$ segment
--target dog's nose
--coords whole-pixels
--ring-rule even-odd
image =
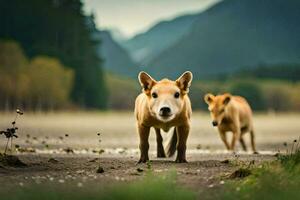
[[[213,126],[217,126],[218,124],[218,122],[217,121],[213,121],[212,124]]]
[[[162,116],[169,116],[171,112],[171,109],[168,107],[162,107],[160,110],[159,114]]]

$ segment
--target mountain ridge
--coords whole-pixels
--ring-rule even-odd
[[[126,50],[114,40],[111,34],[108,30],[104,30],[102,31],[98,31],[94,34],[95,36],[93,37],[100,39],[101,42],[97,50],[98,54],[102,57],[104,63],[103,64],[105,70],[109,72],[114,73],[119,75],[123,75],[129,77],[136,77],[139,71],[139,69],[138,64],[133,61]]]
[[[146,31],[138,34],[132,38],[126,41],[121,44],[125,49],[127,49],[133,59],[134,60],[142,65],[148,64],[148,61],[158,54],[163,50],[168,47],[184,35],[198,15],[194,14],[186,15],[180,16],[170,20],[162,21],[156,24],[150,28]],[[169,33],[172,32],[172,34]]]
[[[207,10],[198,14],[189,29],[170,46],[148,60],[145,65],[145,70],[157,77],[162,78],[162,75],[174,78],[183,71],[190,70],[199,78],[213,76],[224,73],[231,73],[237,70],[242,69],[253,68],[261,64],[296,63],[300,63],[300,57],[298,53],[300,50],[300,37],[298,37],[300,30],[300,2],[296,0],[225,0],[216,4]]]

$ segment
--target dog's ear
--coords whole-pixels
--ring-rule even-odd
[[[176,82],[178,86],[184,93],[188,93],[189,92],[189,88],[191,85],[191,84],[193,77],[192,73],[189,71],[187,71],[183,73],[176,81]]]
[[[146,94],[150,94],[151,89],[156,83],[156,82],[151,76],[146,73],[146,72],[143,71],[139,73],[138,78],[141,85],[143,89],[143,90]]]
[[[205,102],[209,105],[212,101],[213,103],[213,101],[215,97],[213,94],[209,93],[207,93],[204,98]]]
[[[224,96],[223,104],[226,105],[230,102],[231,98],[231,94],[227,93],[225,93]]]

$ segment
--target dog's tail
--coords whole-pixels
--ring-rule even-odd
[[[175,154],[177,142],[177,135],[176,128],[174,128],[173,134],[171,138],[168,142],[166,149],[167,155],[168,157],[172,157]]]

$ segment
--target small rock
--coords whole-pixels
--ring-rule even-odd
[[[97,158],[95,158],[89,161],[90,162],[95,162],[99,159]]]
[[[230,163],[229,159],[228,159],[221,161],[221,163],[228,164]]]
[[[103,167],[99,166],[96,172],[99,173],[104,173],[104,171]]]
[[[66,182],[64,181],[66,180],[61,179],[57,182],[62,183]]]
[[[69,153],[73,154],[74,152],[74,150],[69,147],[68,147],[63,150],[67,153]]]
[[[50,163],[55,164],[59,163],[59,161],[53,158],[51,158],[47,161]]]
[[[136,168],[137,172],[141,172],[145,171],[141,168],[137,168],[137,170]]]
[[[241,168],[237,170],[232,173],[232,174],[228,177],[232,179],[237,178],[243,178],[248,176],[251,175],[251,170],[246,168]]]
[[[24,163],[16,156],[12,155],[0,154],[0,164],[3,168],[4,166],[15,167],[25,167],[28,165]]]

